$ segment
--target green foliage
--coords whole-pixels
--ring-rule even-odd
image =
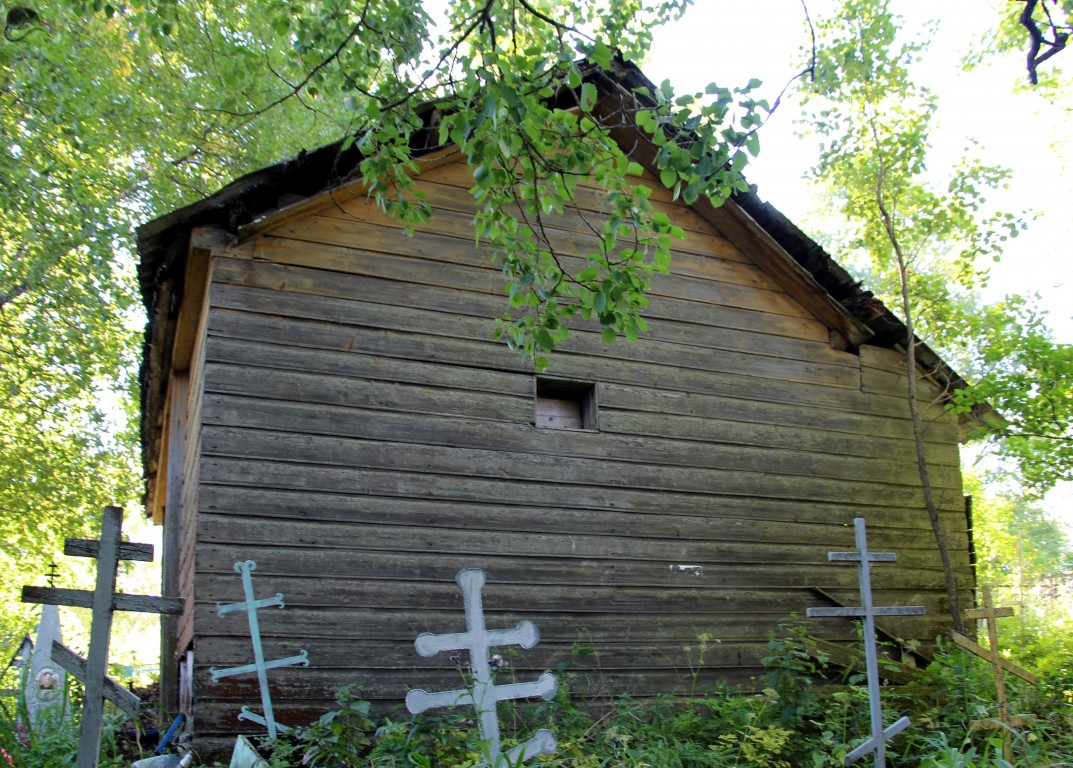
[[[74,765],[79,743],[79,714],[81,710],[81,686],[67,686],[53,707],[41,711],[35,724],[28,716],[24,698],[20,695],[0,698],[0,768],[56,768]],[[106,711],[99,763],[99,768],[127,768],[131,761],[150,756],[127,738],[124,732],[135,727],[124,715]]]
[[[837,253],[888,306],[902,308],[917,334],[974,384],[954,394],[954,408],[967,412],[989,403],[1001,414],[985,430],[996,442],[998,453],[1015,467],[1026,490],[1043,492],[1058,481],[1073,478],[1073,370],[1073,348],[1057,344],[1030,298],[1011,296],[1001,303],[985,304],[978,293],[987,280],[986,263],[1000,258],[1004,245],[1025,228],[1024,216],[995,210],[986,203],[987,192],[1003,184],[1009,171],[970,156],[942,171],[929,166],[929,138],[935,105],[935,95],[912,81],[910,71],[925,43],[907,39],[889,5],[881,0],[845,0],[837,14],[818,25],[819,50],[815,81],[807,93],[808,126],[823,139],[820,160],[812,171],[814,179],[827,191],[832,206],[849,221],[849,232],[837,245]],[[904,272],[896,259],[895,242],[901,246]],[[909,293],[903,303],[902,278]]]
[[[1051,59],[1065,49],[1073,32],[1073,3],[1069,0],[1026,0],[1018,4],[1005,3],[995,5],[999,10],[998,24],[985,38],[965,56],[966,65],[971,68],[996,57],[1015,51],[1022,54],[1025,68],[1025,83],[1050,97],[1059,97],[1069,88],[1061,65],[1066,57],[1057,60]]]
[[[437,61],[428,68],[423,46],[408,46],[406,66],[383,82],[358,88],[369,99],[353,133],[364,155],[363,177],[384,209],[413,224],[422,221],[429,213],[412,184],[411,136],[423,126],[412,110],[414,100],[435,101],[439,114],[438,143],[458,145],[474,175],[472,193],[479,206],[475,219],[476,238],[495,246],[509,303],[496,334],[540,369],[547,367],[547,354],[568,337],[571,319],[595,320],[608,343],[621,335],[633,341],[647,329],[642,315],[650,274],[669,269],[671,243],[684,234],[648,202],[651,189],[636,181],[642,167],[627,158],[608,133],[615,126],[598,107],[599,90],[588,73],[593,67],[611,69],[618,54],[638,54],[650,35],[639,20],[680,12],[686,3],[620,3],[608,13],[589,3],[559,3],[547,15],[523,3],[453,3],[449,31],[435,45]],[[678,96],[666,81],[657,89],[624,100],[619,119],[634,119],[649,137],[662,182],[691,204],[705,194],[717,204],[746,187],[741,172],[749,155],[758,151],[756,130],[768,105],[750,98],[751,86],[733,91],[710,84],[705,93]],[[590,224],[597,243],[577,267],[560,252],[544,227],[547,216],[574,209],[578,183],[591,178],[603,189],[602,215]],[[577,111],[556,106],[564,97],[578,104]],[[401,74],[422,71],[420,78]]]
[[[1073,571],[1073,543],[1065,529],[1042,510],[1020,495],[987,493],[978,478],[968,475],[966,488],[973,496],[973,527],[977,549],[978,577],[981,583],[993,584],[993,597],[997,604],[1014,607],[1016,616],[999,619],[999,637],[1004,649],[1016,663],[1050,680],[1073,681],[1073,604],[1070,600],[1067,574]]]
[[[356,142],[367,156],[361,170],[383,207],[406,222],[419,222],[427,213],[411,182],[411,137],[421,125],[416,105],[434,100],[443,116],[438,138],[461,146],[474,174],[473,192],[481,206],[474,235],[500,248],[506,298],[498,333],[540,369],[574,320],[587,319],[609,339],[639,337],[649,275],[668,268],[671,242],[682,234],[648,203],[649,188],[629,180],[640,168],[626,159],[596,120],[597,87],[582,75],[591,66],[612,67],[618,56],[640,59],[658,22],[682,15],[689,0],[515,2],[459,0],[437,27],[420,0],[390,0],[357,4],[271,0],[263,3],[45,0],[10,17],[0,49],[0,333],[0,532],[5,604],[18,604],[13,591],[44,570],[65,536],[92,536],[91,522],[103,506],[137,497],[136,375],[141,319],[135,283],[134,231],[137,224],[205,196],[240,174],[328,141]],[[743,91],[709,87],[706,93],[680,97],[665,83],[632,106],[653,136],[662,178],[690,202],[705,193],[718,202],[745,186],[739,171],[758,150],[756,130],[767,107]],[[606,194],[595,249],[578,263],[565,261],[544,236],[541,217],[570,208],[579,177],[594,176]],[[15,611],[4,618],[15,636],[27,627],[28,613]],[[577,112],[551,105],[572,99],[581,106]]]
[[[832,669],[805,651],[803,623],[788,622],[784,634],[772,639],[764,676],[747,690],[719,687],[682,699],[660,698],[645,703],[625,697],[591,711],[569,695],[568,687],[580,672],[579,657],[559,671],[561,688],[551,703],[505,702],[499,706],[505,741],[524,737],[538,727],[551,728],[560,743],[557,752],[542,763],[563,768],[624,768],[644,765],[653,768],[832,768],[843,765],[845,755],[869,733],[867,692],[859,683],[832,685]],[[942,650],[908,687],[884,689],[884,708],[890,720],[907,714],[914,724],[890,743],[886,757],[891,767],[1009,768],[1002,758],[1002,732],[971,732],[971,721],[995,715],[994,689],[986,664],[955,647]],[[471,715],[462,708],[419,716],[408,722],[385,720],[373,731],[366,704],[348,693],[341,697],[342,708],[314,725],[272,745],[272,765],[287,766],[301,764],[426,767],[443,766],[475,768],[484,759]],[[1013,733],[1014,767],[1043,766],[1062,758],[1073,744],[1073,694],[1046,687],[1040,692],[1014,682],[1010,690],[1011,711],[1041,713],[1031,728]],[[330,736],[338,736],[328,751],[316,752],[317,745]]]

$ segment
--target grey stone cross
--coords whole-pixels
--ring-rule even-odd
[[[535,682],[495,685],[492,678],[490,648],[517,644],[526,650],[539,643],[539,633],[532,621],[523,621],[510,630],[486,630],[481,593],[486,577],[482,570],[472,568],[460,571],[455,578],[463,593],[467,632],[439,634],[424,633],[415,640],[415,648],[421,656],[428,657],[444,651],[468,650],[473,680],[472,688],[429,693],[420,689],[410,690],[406,696],[406,706],[411,713],[419,714],[429,709],[452,706],[472,705],[477,709],[480,738],[489,744],[489,754],[493,768],[504,765],[517,766],[536,754],[552,754],[557,746],[557,740],[549,730],[541,729],[529,740],[503,755],[500,750],[500,731],[496,706],[499,701],[533,697],[550,700],[556,692],[557,682],[553,675],[545,671]]]
[[[88,658],[84,660],[57,642],[53,642],[51,653],[53,661],[86,685],[76,768],[95,768],[99,758],[103,709],[103,699],[107,698],[133,717],[137,716],[139,699],[105,676],[113,612],[117,610],[168,614],[180,614],[184,608],[182,599],[120,594],[115,593],[118,562],[124,560],[151,562],[153,558],[153,545],[121,542],[122,509],[110,506],[104,509],[100,540],[65,539],[64,555],[90,557],[98,559],[95,591],[24,586],[22,594],[23,602],[92,608],[92,621]]]
[[[911,720],[904,716],[884,730],[883,726],[874,620],[874,616],[904,616],[925,614],[923,606],[873,607],[870,570],[872,562],[891,562],[896,560],[895,553],[873,553],[868,551],[864,518],[856,518],[854,522],[857,552],[828,552],[828,561],[854,561],[858,563],[861,607],[808,608],[806,615],[810,617],[862,617],[864,625],[863,633],[871,719],[871,735],[869,739],[846,755],[845,762],[850,765],[869,752],[874,752],[876,768],[885,768],[885,742],[909,726]]]
[[[217,603],[217,613],[221,616],[234,612],[243,612],[247,614],[254,655],[254,663],[221,669],[213,667],[210,671],[212,681],[216,682],[222,678],[252,672],[257,672],[264,716],[252,712],[248,707],[242,706],[238,719],[251,721],[267,727],[270,738],[277,738],[277,731],[289,731],[289,728],[275,721],[267,677],[267,670],[294,665],[310,665],[305,649],[295,656],[269,661],[265,661],[257,612],[260,608],[271,607],[284,608],[283,594],[279,592],[272,598],[255,599],[251,572],[257,568],[254,560],[236,562],[233,569],[241,574],[245,599],[243,602],[228,604]]]

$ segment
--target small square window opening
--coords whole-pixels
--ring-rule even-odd
[[[538,376],[535,383],[536,393],[536,411],[535,426],[545,428],[575,430],[598,430],[597,415],[596,386],[590,382],[548,379]]]

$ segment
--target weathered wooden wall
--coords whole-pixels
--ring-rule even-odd
[[[928,615],[881,622],[893,634],[930,639],[946,624],[942,574],[918,485],[899,354],[866,346],[857,355],[830,348],[828,331],[702,219],[658,189],[654,198],[690,236],[677,247],[672,275],[654,281],[649,333],[639,343],[604,346],[597,329],[579,331],[554,359],[551,375],[596,383],[599,430],[570,431],[534,428],[534,379],[529,367],[491,337],[491,319],[503,306],[502,279],[489,250],[474,245],[464,167],[449,164],[421,176],[437,213],[410,237],[364,199],[336,198],[317,211],[281,221],[251,242],[213,255],[202,377],[190,396],[198,422],[194,493],[197,553],[182,564],[193,571],[196,730],[207,739],[236,729],[239,706],[259,707],[254,675],[211,683],[208,670],[251,661],[246,622],[240,615],[217,617],[214,603],[243,599],[234,561],[254,558],[258,593],[284,592],[287,609],[261,612],[269,659],[308,649],[312,667],[271,671],[278,720],[294,724],[330,708],[334,689],[356,681],[369,699],[398,701],[409,688],[458,683],[449,659],[416,657],[412,641],[421,632],[459,631],[464,623],[454,573],[467,566],[486,569],[489,627],[531,618],[542,631],[541,645],[512,659],[520,679],[567,659],[578,640],[596,646],[579,684],[594,693],[689,691],[701,633],[712,636],[697,682],[742,681],[757,673],[769,634],[791,613],[827,603],[817,590],[856,605],[856,569],[825,561],[829,549],[853,549],[852,518],[865,516],[874,549],[898,552],[898,563],[875,568],[875,595],[880,604],[925,604]],[[928,435],[934,481],[958,567],[968,575],[968,543],[953,419],[933,411]],[[564,254],[581,257],[591,240],[579,216],[562,215],[546,220]],[[849,622],[815,619],[811,629],[823,637],[851,637]]]

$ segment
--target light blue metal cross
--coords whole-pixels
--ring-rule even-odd
[[[828,561],[855,561],[859,563],[859,585],[862,607],[841,608],[808,608],[806,615],[810,617],[864,617],[863,639],[865,651],[871,722],[871,735],[869,739],[846,755],[845,763],[850,764],[869,752],[875,752],[875,768],[885,768],[885,742],[909,726],[909,717],[903,717],[884,730],[883,726],[874,620],[875,616],[904,616],[925,614],[925,608],[921,606],[874,607],[872,602],[870,567],[871,562],[891,562],[897,560],[894,553],[870,553],[867,548],[865,520],[857,517],[854,521],[857,552],[828,552]]]
[[[255,660],[252,664],[220,669],[214,667],[210,669],[212,681],[216,682],[222,678],[252,672],[257,672],[264,714],[260,715],[243,706],[237,719],[252,721],[267,727],[270,738],[276,738],[278,731],[287,731],[291,729],[275,722],[267,677],[267,670],[294,665],[308,666],[309,662],[305,649],[296,656],[265,662],[257,612],[260,608],[277,606],[281,609],[285,607],[282,593],[277,593],[274,597],[257,600],[254,597],[251,572],[256,569],[256,561],[248,560],[235,563],[234,570],[242,575],[245,601],[231,604],[217,603],[217,613],[222,616],[232,612],[243,611],[247,613]]]
[[[503,765],[517,766],[536,754],[552,754],[557,746],[557,739],[549,730],[541,729],[528,741],[504,755],[500,753],[500,733],[496,705],[500,701],[538,696],[549,701],[556,693],[557,683],[553,675],[545,671],[535,682],[498,685],[493,684],[489,652],[492,647],[516,644],[528,650],[539,642],[539,633],[535,625],[527,620],[508,630],[486,630],[480,591],[487,578],[481,569],[464,569],[457,574],[456,581],[462,589],[467,627],[467,632],[436,635],[429,633],[420,634],[414,644],[420,656],[428,657],[443,651],[468,650],[474,680],[472,688],[429,693],[419,689],[409,691],[406,696],[406,706],[411,713],[418,714],[433,708],[471,704],[477,709],[480,737],[488,744],[492,765],[497,768]]]

